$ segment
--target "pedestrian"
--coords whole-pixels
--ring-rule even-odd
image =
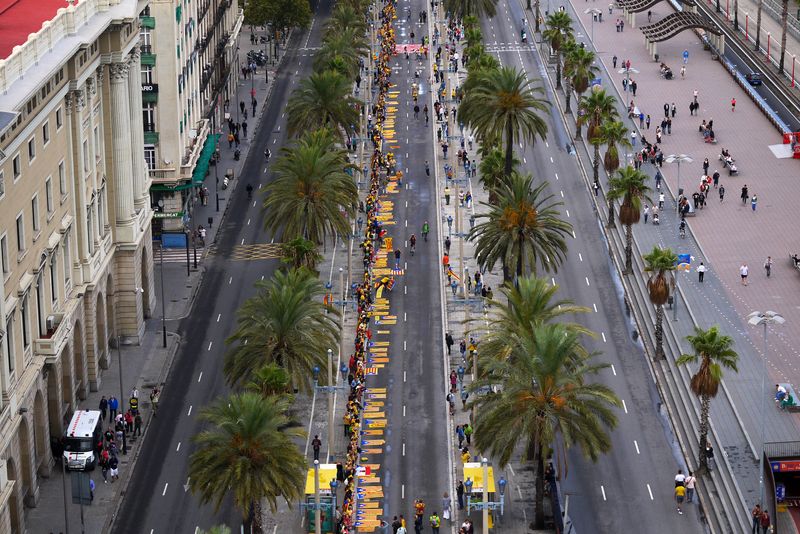
[[[119,475],[118,471],[119,463],[116,455],[111,456],[108,462],[108,466],[111,477],[112,483],[119,479]]]
[[[634,80],[632,80],[630,84],[631,90],[634,97],[636,96],[636,92],[638,85],[636,81]]]
[[[454,278],[453,280],[451,280],[450,284],[453,295],[454,297],[455,295],[456,297],[459,284],[458,283]]]
[[[463,499],[465,489],[463,482],[459,480],[456,487],[457,497],[458,509],[461,510],[464,508],[464,504]]]
[[[772,261],[771,256],[768,256],[764,264],[766,275],[769,278],[771,274]]]
[[[247,139],[247,132],[248,124],[246,120],[244,120],[241,125],[242,130],[243,134],[243,138]]]
[[[117,399],[113,395],[108,399],[109,417],[109,422],[116,418],[118,414],[119,403]]]
[[[107,413],[108,406],[108,402],[105,396],[102,396],[102,397],[99,404],[99,409],[101,412],[101,420],[105,420]]]
[[[735,112],[736,100],[737,99],[733,98],[731,100],[731,108],[732,112]]]
[[[648,22],[649,24],[652,20],[652,11],[650,10],[648,10],[647,14]]]
[[[724,198],[725,190],[725,189],[724,185],[720,185],[719,189],[719,193],[720,203],[722,203]]]
[[[757,211],[756,210],[757,204],[758,198],[757,200],[757,195],[754,194],[751,198],[751,207],[753,212]]]
[[[451,520],[452,515],[451,510],[451,500],[448,492],[444,492],[442,500],[442,518],[445,520]]]
[[[94,496],[94,492],[96,488],[95,482],[91,477],[89,481],[90,493],[90,502],[93,502]]]
[[[436,511],[435,511],[429,517],[429,521],[433,534],[439,534],[440,530],[441,520]]]
[[[640,112],[639,117],[639,127],[640,129],[644,128],[644,124],[645,116],[643,112]]]
[[[616,69],[617,65],[618,58],[615,54],[612,59],[613,68]]]
[[[703,165],[703,171],[704,176],[708,175],[709,161],[707,157],[706,157],[703,162],[702,167]]]
[[[253,97],[251,101],[252,109],[252,114],[254,118],[256,113],[257,107],[257,100],[254,98]]]
[[[462,405],[462,409],[466,411],[466,405],[469,395],[468,391],[466,388],[462,388],[461,395]]]
[[[771,522],[768,510],[764,509],[761,514],[759,521],[762,533],[762,534],[766,534],[770,530]]]
[[[746,185],[745,183],[741,189],[741,193],[740,197],[742,201],[742,205],[746,203],[749,197],[748,189],[747,184]]]
[[[714,452],[713,447],[709,444],[707,444],[706,452],[707,466],[709,471],[713,471],[715,467],[715,463]]]
[[[447,332],[445,336],[445,341],[447,348],[447,354],[450,355],[451,353],[451,348],[454,344],[454,340],[450,332]]]
[[[229,133],[227,137],[227,139],[229,143],[229,149],[231,149],[233,148],[233,144],[235,139],[233,133]]]
[[[393,532],[395,534],[397,533],[402,524],[396,515],[395,515],[391,524]]]
[[[693,503],[693,498],[695,491],[696,478],[691,470],[690,470],[685,480],[686,494],[686,503]]]
[[[704,276],[704,275],[707,270],[707,269],[703,262],[701,262],[697,269],[697,270],[699,277],[699,282],[703,284]]]
[[[751,513],[752,519],[752,530],[751,534],[757,534],[760,525],[760,521],[762,510],[760,504],[756,504]]]
[[[463,425],[458,425],[455,430],[456,432],[459,444],[459,448],[463,447],[463,442],[465,439],[465,435]]]
[[[444,245],[446,254],[450,254],[451,240],[449,236],[447,236],[444,242]]]
[[[395,262],[395,270],[397,271],[401,270],[400,269],[401,251],[397,248],[394,252]]]
[[[659,194],[659,198],[658,205],[659,210],[663,209],[665,200],[665,195],[663,192]]]
[[[245,104],[244,102],[240,102],[239,105],[242,114],[246,113],[245,112]]]
[[[470,424],[471,423],[466,423],[463,428],[464,434],[468,445],[471,444],[471,437],[473,433],[473,430]]]
[[[134,437],[139,436],[141,436],[142,419],[141,414],[137,413],[134,419],[134,430],[133,435]]]
[[[681,507],[685,497],[686,493],[686,488],[682,485],[676,485],[674,491],[675,497],[677,504],[677,510],[680,515],[683,513]]]
[[[104,484],[107,484],[108,482],[109,468],[108,463],[105,459],[101,459],[100,461],[101,469],[101,473],[104,480]]]
[[[315,435],[313,440],[311,444],[313,449],[314,455],[314,460],[319,461],[320,450],[321,448],[322,443],[318,435]]]
[[[668,118],[667,121],[666,126],[666,130],[668,135],[671,135],[672,118]]]
[[[663,107],[665,116],[665,118],[669,118],[670,107],[669,103],[665,103]]]
[[[631,140],[631,145],[635,147],[636,146],[636,142],[637,134],[635,130],[631,130],[630,136]]]
[[[444,254],[442,260],[442,264],[445,272],[446,274],[449,270],[450,266],[450,260],[448,254]]]
[[[680,74],[682,79],[685,79],[686,67],[687,66],[683,65],[681,67]]]
[[[741,280],[742,285],[746,286],[748,285],[747,280],[749,269],[746,263],[743,263],[740,267],[739,272],[740,270],[740,274]]]
[[[717,188],[719,183],[720,174],[719,174],[718,170],[715,170],[713,176],[712,175],[714,189],[715,188]]]
[[[596,197],[598,196],[599,192],[599,187],[600,189],[599,182],[597,181],[595,181],[593,185],[594,192]]]

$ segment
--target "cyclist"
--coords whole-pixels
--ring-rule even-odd
[[[252,198],[253,188],[254,187],[250,184],[247,184],[246,189],[248,200]]]
[[[416,241],[416,237],[415,234],[412,234],[409,239],[410,247],[410,254],[413,256],[415,252]]]
[[[429,241],[428,240],[429,226],[429,222],[425,221],[422,227],[422,235],[425,242]]]
[[[264,153],[266,159],[268,162],[271,156],[271,152],[268,147]]]

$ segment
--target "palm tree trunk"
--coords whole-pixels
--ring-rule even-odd
[[[760,45],[760,40],[761,20],[762,14],[763,0],[758,0],[757,7],[756,35],[755,42],[755,51],[758,52]]]
[[[543,452],[541,444],[537,444],[535,456],[536,467],[534,515],[534,523],[533,527],[538,530],[544,528],[544,463]]]
[[[716,0],[716,12],[720,13],[719,12],[721,11],[720,0]]]
[[[663,318],[664,314],[663,305],[657,305],[655,336],[656,340],[656,360],[661,360],[665,359],[665,355],[663,349]]]
[[[540,25],[539,21],[540,17],[540,0],[536,0],[535,3],[535,31],[536,33],[540,33]]]
[[[626,236],[625,259],[625,267],[624,274],[632,274],[632,238],[633,240],[632,231],[632,225],[627,223],[626,228]]]
[[[596,184],[599,180],[599,172],[600,156],[600,152],[599,143],[594,143],[594,150],[593,173],[593,178]]]
[[[519,280],[523,275],[524,253],[523,249],[524,243],[524,236],[521,232],[518,239],[518,244],[519,250],[517,258],[516,275],[515,285],[517,285]]]
[[[708,438],[708,427],[710,404],[710,397],[704,394],[701,398],[701,403],[700,426],[699,430],[700,434],[699,438],[699,464],[698,473],[703,474],[708,473],[708,466],[707,457],[705,453],[707,448]]]
[[[557,54],[557,66],[556,73],[557,83],[556,88],[557,90],[562,88],[561,77],[561,48],[559,47]]]
[[[738,31],[739,27],[738,22],[738,0],[734,0],[734,30]]]
[[[781,21],[781,26],[782,30],[781,37],[781,48],[779,64],[779,72],[782,74],[784,71],[785,56],[786,50],[787,30],[788,8],[788,0],[782,0]]]
[[[565,87],[565,94],[566,100],[565,113],[570,113],[572,112],[571,107],[571,95],[572,91],[570,89],[570,84],[568,80],[566,80]]]
[[[615,218],[615,214],[614,205],[612,200],[608,200],[608,217],[607,228],[616,228]]]
[[[510,177],[513,169],[513,147],[514,137],[513,124],[510,120],[506,126],[506,130],[507,142],[505,156],[505,173],[506,177]]]

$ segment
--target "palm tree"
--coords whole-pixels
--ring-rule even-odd
[[[336,71],[329,70],[312,73],[310,77],[303,79],[290,98],[286,107],[288,128],[290,135],[323,127],[330,127],[351,134],[360,117],[356,108],[357,102],[351,93],[351,82],[343,75]]]
[[[629,275],[632,271],[632,225],[639,222],[642,208],[642,200],[652,201],[649,196],[651,188],[645,183],[649,178],[646,174],[629,166],[626,166],[609,179],[609,189],[607,195],[609,206],[609,225],[613,224],[614,211],[613,207],[615,201],[622,200],[619,212],[620,223],[624,225],[626,230],[625,265],[624,273]]]
[[[556,89],[561,89],[561,81],[562,49],[564,44],[574,39],[574,31],[572,27],[572,18],[564,11],[556,11],[548,16],[545,24],[547,27],[542,35],[549,43],[552,50],[557,53]]]
[[[198,530],[195,534],[231,534],[231,530],[227,526],[221,525],[216,525],[212,527],[207,531],[205,530]]]
[[[444,6],[446,11],[448,11],[453,19],[461,19],[470,16],[493,18],[496,13],[497,0],[444,0]]]
[[[651,303],[656,306],[656,327],[655,331],[656,345],[656,359],[664,359],[663,342],[663,317],[664,313],[663,306],[669,299],[671,289],[676,286],[672,272],[676,269],[678,259],[675,253],[670,249],[663,249],[656,246],[651,252],[642,257],[646,264],[645,272],[651,273],[647,281],[648,292]]]
[[[363,37],[363,30],[351,28],[332,31],[327,31],[323,39],[321,48],[315,57],[314,68],[318,71],[332,70],[340,73],[349,80],[355,80],[360,68],[359,59],[369,54],[369,48]]]
[[[564,61],[564,76],[573,90],[581,97],[585,91],[589,88],[589,83],[596,77],[598,70],[595,64],[595,53],[579,45],[575,45],[567,51]],[[566,112],[570,112],[571,92],[568,87],[566,94]]]
[[[298,236],[318,244],[324,242],[325,236],[336,232],[342,235],[350,235],[349,218],[353,216],[357,205],[358,191],[353,179],[346,171],[355,168],[348,163],[346,152],[335,145],[333,135],[327,130],[308,132],[292,146],[284,151],[272,168],[276,178],[266,186],[266,193],[263,203],[265,228],[274,233],[282,229],[284,240],[290,241]]]
[[[318,278],[308,270],[300,269],[287,272],[276,271],[270,280],[256,282],[256,294],[246,300],[237,313],[237,328],[225,342],[232,346],[225,358],[223,370],[228,382],[233,386],[249,379],[254,373],[270,363],[275,363],[287,372],[295,388],[309,390],[313,368],[324,366],[327,349],[337,346],[340,333],[339,316],[338,312],[322,303],[323,287]]]
[[[212,502],[217,512],[226,497],[231,494],[235,505],[252,525],[254,532],[261,532],[261,503],[264,498],[268,501],[273,512],[277,511],[277,501],[279,497],[291,504],[302,497],[306,476],[306,461],[293,441],[305,435],[299,423],[286,416],[290,401],[283,397],[264,398],[255,393],[242,393],[221,399],[201,412],[200,419],[212,426],[193,438],[198,448],[190,457],[189,486],[205,505]]]
[[[523,276],[518,279],[516,284],[505,283],[500,292],[506,297],[506,301],[498,300],[491,323],[487,328],[488,334],[481,342],[481,354],[490,359],[506,359],[513,356],[517,340],[522,339],[533,329],[545,324],[557,322],[570,331],[579,334],[592,335],[591,331],[579,324],[565,321],[566,316],[589,312],[589,308],[575,305],[572,300],[556,300],[556,294],[559,289],[558,285],[553,285],[547,280],[533,276]],[[586,357],[588,353],[581,352],[579,356]]]
[[[761,21],[763,4],[763,0],[757,0],[757,13],[756,30],[755,47],[755,51],[759,53],[760,47],[760,41]]]
[[[265,398],[272,396],[279,395],[288,394],[289,388],[290,378],[286,370],[275,363],[271,363],[262,367],[254,372],[245,387],[246,391],[257,393]]]
[[[473,26],[466,29],[464,35],[467,47],[468,48],[478,45],[482,43],[482,33],[479,26]]]
[[[366,32],[367,26],[363,13],[354,6],[346,3],[337,3],[326,26],[326,37],[328,32],[335,32],[344,31],[352,29],[357,31],[358,35],[362,35]]]
[[[701,401],[699,448],[699,473],[705,473],[708,469],[706,452],[708,439],[710,400],[716,397],[723,374],[723,367],[737,372],[738,355],[732,348],[734,342],[731,337],[720,333],[717,326],[712,326],[707,331],[695,326],[695,334],[686,337],[692,347],[694,354],[682,354],[676,361],[676,365],[685,365],[689,363],[700,363],[696,373],[692,376],[690,384],[691,390]]]
[[[292,268],[299,268],[304,267],[312,271],[316,271],[317,263],[324,258],[317,250],[316,244],[302,237],[298,237],[280,245],[282,260]]]
[[[629,140],[627,127],[621,121],[605,121],[601,123],[599,137],[601,143],[606,145],[606,152],[603,160],[606,171],[609,175],[618,169],[620,165],[619,153],[618,146],[628,147],[632,146]]]
[[[493,359],[481,352],[481,368],[487,370],[483,378],[479,378],[469,387],[473,392],[501,383],[499,391],[477,396],[470,405],[477,407],[474,436],[477,449],[493,455],[501,468],[507,465],[520,443],[534,460],[536,476],[534,529],[542,529],[544,521],[544,460],[549,449],[556,448],[559,466],[566,465],[568,449],[577,444],[586,457],[594,461],[612,447],[608,431],[616,426],[617,420],[613,408],[621,404],[611,388],[589,379],[607,365],[594,364],[578,355],[586,351],[580,347],[579,335],[559,323],[541,325],[523,332],[515,344],[515,358]]]
[[[513,150],[515,141],[520,138],[526,142],[533,142],[536,137],[544,139],[547,133],[547,124],[541,114],[548,110],[548,101],[539,97],[544,93],[540,87],[531,87],[524,72],[511,67],[502,67],[494,71],[480,71],[473,87],[465,88],[465,96],[458,112],[460,120],[471,127],[486,140],[492,141],[504,139],[506,147],[506,176],[510,175],[513,169]]]
[[[505,157],[502,149],[497,146],[485,144],[480,150],[482,157],[479,165],[480,181],[489,194],[489,203],[494,204],[497,200],[497,188],[501,186],[506,181],[505,168]],[[512,169],[516,169],[521,162],[515,155],[512,161]]]
[[[616,121],[618,117],[618,113],[616,109],[616,99],[601,89],[596,91],[592,91],[590,95],[582,97],[579,106],[581,112],[577,121],[576,139],[581,136],[581,127],[584,123],[588,124],[587,133],[587,138],[594,147],[593,172],[594,182],[597,183],[599,179],[600,149],[600,145],[602,142],[601,129],[603,122]]]
[[[475,251],[477,260],[482,269],[492,269],[497,261],[501,261],[507,280],[512,269],[518,278],[523,276],[525,267],[534,272],[538,263],[545,271],[556,270],[564,259],[567,246],[564,237],[572,232],[572,225],[560,218],[559,208],[563,202],[553,200],[553,195],[544,193],[549,184],[544,183],[532,188],[533,177],[514,172],[497,191],[497,203],[482,203],[489,211],[476,216],[486,221],[478,224],[469,232],[468,239],[477,241]]]

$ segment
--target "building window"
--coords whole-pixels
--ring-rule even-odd
[[[63,199],[67,195],[67,191],[66,172],[64,160],[60,161],[58,166],[60,194]]]
[[[63,246],[64,262],[64,274],[65,286],[70,282],[71,276],[72,265],[71,258],[71,230],[67,230],[64,236]]]
[[[0,197],[4,195],[5,193],[4,174],[4,173],[1,169],[0,172]]]
[[[154,145],[144,145],[144,154],[145,160],[149,170],[152,170],[156,168],[156,153]]]
[[[56,123],[57,131],[60,130],[63,125],[62,109],[60,106],[56,111]]]
[[[82,145],[83,159],[83,164],[84,172],[89,172],[89,150],[88,141],[84,140]]]
[[[143,126],[145,132],[155,132],[155,104],[150,102],[143,104]]]
[[[14,181],[15,180],[19,179],[21,175],[21,168],[20,155],[16,154],[13,158],[12,163]]]
[[[8,254],[8,250],[7,235],[3,234],[0,238],[0,261],[2,264],[2,271],[4,275],[8,275],[11,271]]]
[[[13,313],[11,313],[6,321],[6,331],[5,340],[6,356],[9,375],[13,374],[15,369],[14,348],[14,332]]]
[[[42,133],[43,145],[45,146],[49,143],[50,139],[49,126],[49,122],[45,122],[43,126],[42,127]]]
[[[20,254],[25,251],[25,237],[24,222],[23,213],[19,213],[16,219],[17,247],[18,251]]]
[[[45,183],[46,197],[46,204],[47,212],[48,216],[52,214],[54,209],[53,201],[52,182],[52,177],[48,176]]]
[[[31,199],[32,221],[32,225],[34,232],[38,232],[40,230],[39,215],[39,206],[38,195],[36,195]]]
[[[35,138],[31,138],[28,142],[28,150],[29,164],[32,163],[36,156],[36,153]]]
[[[103,185],[100,190],[98,196],[98,220],[99,232],[101,236],[105,236],[105,226],[106,222],[105,215],[105,185]]]
[[[153,67],[149,65],[142,65],[141,70],[141,80],[143,85],[149,85],[153,83]]]
[[[91,256],[94,252],[94,231],[93,204],[86,207],[86,226],[88,245],[88,251]]]
[[[58,256],[58,252],[56,249],[51,256],[50,267],[50,286],[53,305],[54,310],[56,307],[55,303],[58,301],[58,286],[57,282],[58,276],[58,267],[57,262]]]
[[[94,147],[95,157],[99,160],[101,157],[100,136],[99,133],[99,126],[95,126],[94,131]]]
[[[29,315],[30,317],[29,308],[29,302],[30,300],[28,291],[26,292],[23,298],[21,309],[22,328],[23,336],[23,347],[26,351],[30,344],[30,334]]]

